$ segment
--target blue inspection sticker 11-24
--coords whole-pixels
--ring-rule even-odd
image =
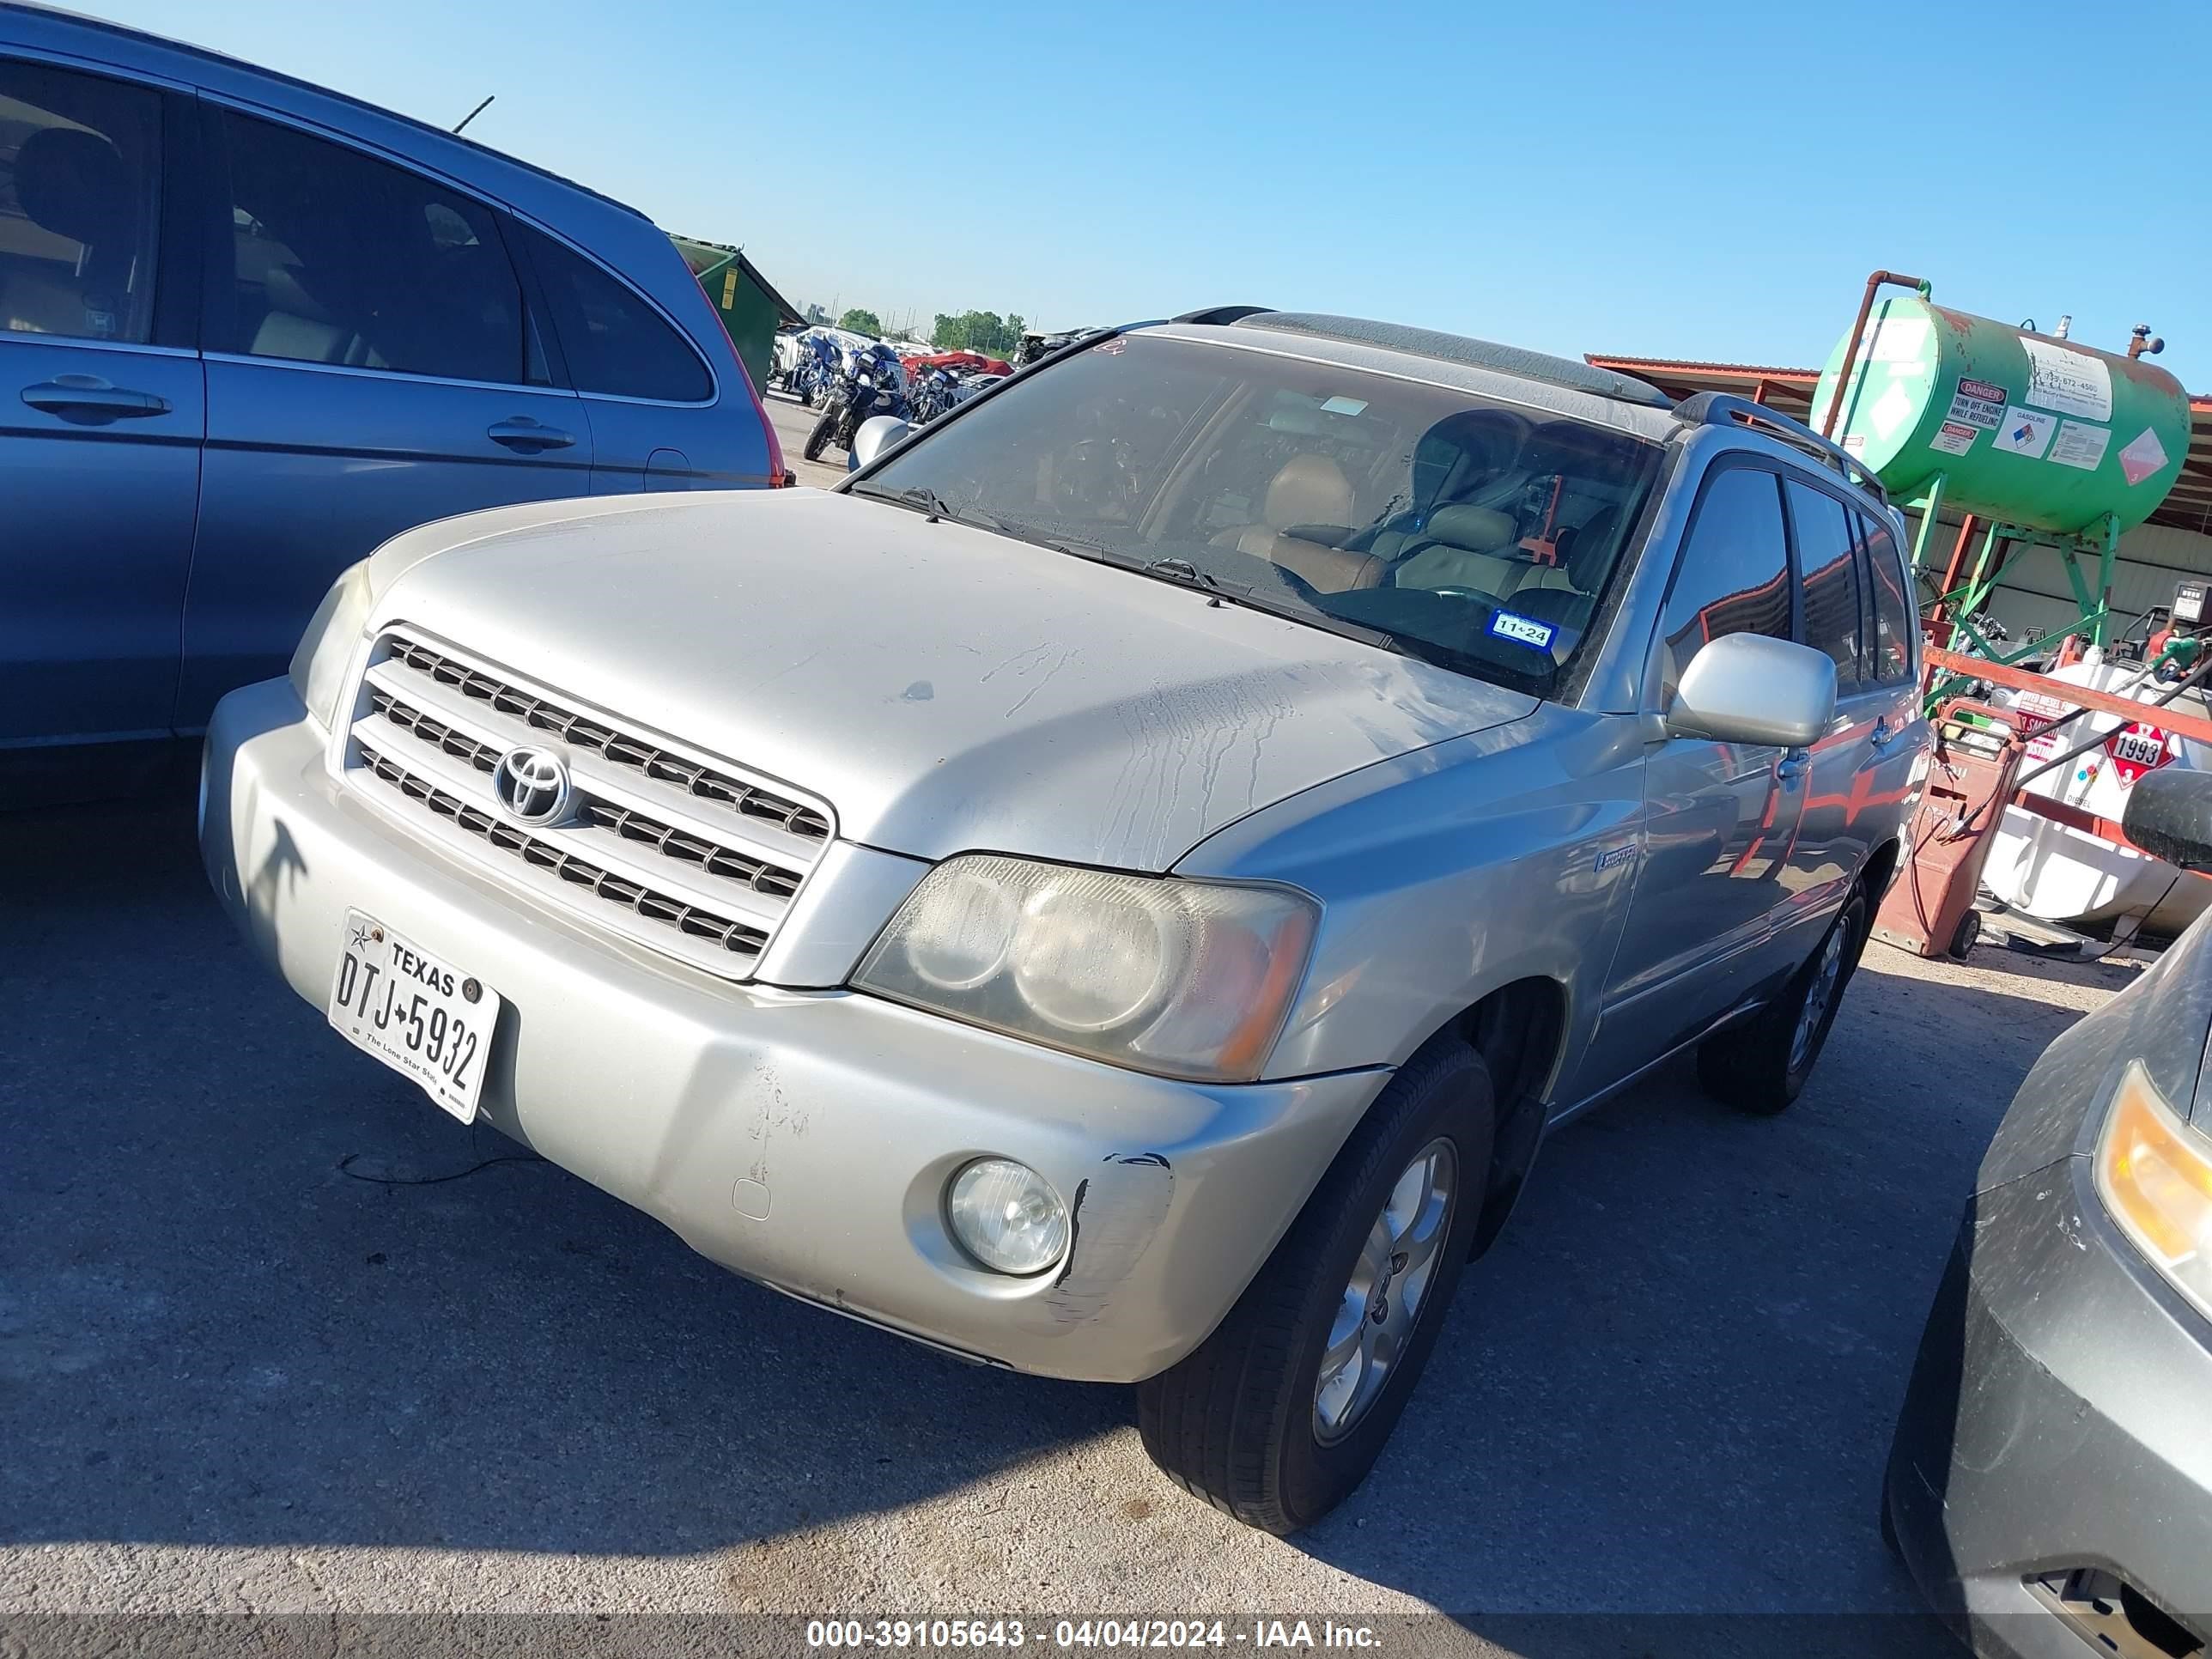
[[[1542,650],[1549,649],[1556,631],[1553,625],[1500,609],[1493,615],[1487,630],[1493,635]]]

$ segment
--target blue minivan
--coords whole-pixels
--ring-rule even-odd
[[[130,757],[197,733],[227,690],[281,673],[310,613],[338,572],[404,528],[480,507],[562,495],[779,484],[786,477],[774,431],[717,316],[669,239],[634,210],[460,137],[222,56],[76,15],[0,0],[0,805],[32,798],[58,761],[101,757],[97,771],[119,780]]]

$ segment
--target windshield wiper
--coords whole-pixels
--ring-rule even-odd
[[[924,514],[929,521],[945,520],[995,531],[1006,529],[1000,520],[975,508],[963,512],[952,507],[934,489],[924,485],[915,485],[895,492],[854,488],[849,493]]]
[[[1189,585],[1219,589],[1224,586],[1218,578],[1199,568],[1188,559],[1169,556],[1152,559],[1138,567],[1144,573]]]

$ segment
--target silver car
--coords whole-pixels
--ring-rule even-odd
[[[1427,1358],[1461,1270],[1504,1222],[1547,1129],[1692,1044],[1712,1091],[1750,1112],[1778,1112],[1799,1092],[1836,1015],[1927,766],[1902,526],[1857,465],[1796,424],[1735,399],[1668,400],[1622,376],[1458,337],[1340,318],[1231,309],[1086,337],[917,434],[872,422],[842,488],[544,502],[450,519],[394,538],[332,588],[284,678],[234,693],[210,730],[200,830],[210,877],[249,939],[336,1028],[463,1121],[488,1120],[763,1284],[970,1358],[1056,1377],[1136,1382],[1146,1443],[1176,1480],[1249,1523],[1287,1533],[1328,1512],[1370,1468]]]

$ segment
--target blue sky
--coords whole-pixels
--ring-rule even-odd
[[[409,0],[327,7],[267,0],[69,0],[84,9],[235,53],[448,125],[495,92],[471,135],[635,203],[670,230],[740,243],[793,300],[869,305],[884,315],[984,307],[1055,328],[1233,302],[1357,312],[1551,349],[1814,364],[1846,330],[1864,273],[1878,265],[1929,277],[1938,301],[2013,322],[2074,315],[2074,337],[2117,350],[2139,320],[2167,337],[2164,363],[2197,392],[2212,392],[2212,216],[2201,147],[2212,100],[2212,4],[1847,4],[1446,0],[1039,7],[983,3],[761,7],[696,0],[536,0],[526,6]]]

